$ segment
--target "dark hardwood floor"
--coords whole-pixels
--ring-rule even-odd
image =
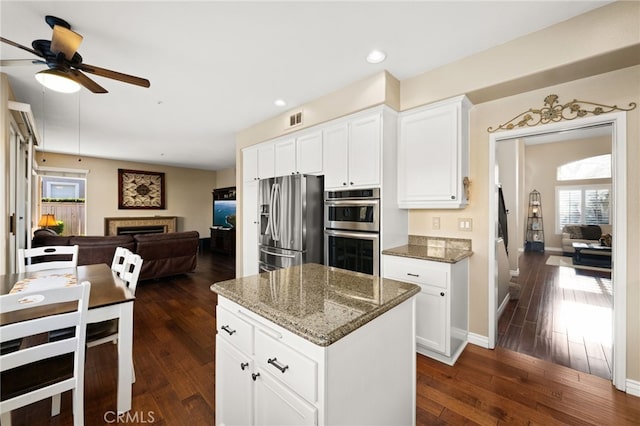
[[[612,343],[612,289],[611,272],[578,269],[548,265],[546,263],[549,253],[523,252],[519,260],[520,275],[511,280],[521,285],[519,298],[509,302],[498,324],[498,345],[522,353],[607,379],[611,379]]]
[[[213,425],[215,420],[214,388],[215,314],[216,296],[208,290],[211,283],[233,277],[235,268],[232,258],[205,252],[200,255],[197,272],[168,279],[139,283],[136,294],[134,336],[134,362],[137,381],[133,387],[132,411],[118,419],[115,414],[117,353],[115,345],[101,345],[88,350],[86,362],[85,401],[85,425],[122,424],[188,425]],[[627,425],[640,424],[640,399],[615,390],[609,381],[502,348],[487,350],[469,344],[454,367],[417,355],[417,425],[449,425],[472,424],[491,425],[524,424]],[[72,425],[70,392],[62,396],[61,415],[50,418],[50,401],[44,401],[13,412],[13,425]]]

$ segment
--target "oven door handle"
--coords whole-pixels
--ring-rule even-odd
[[[349,237],[358,239],[379,240],[379,232],[351,232],[338,230],[334,230],[326,229],[325,234],[332,236],[345,237]]]
[[[363,200],[361,199],[357,200],[325,200],[325,205],[330,207],[337,206],[375,206],[379,204],[379,199],[369,200]]]
[[[293,255],[283,254],[270,251],[269,251],[265,249],[260,249],[260,252],[270,255],[272,255],[280,257],[290,258],[294,258],[297,256]]]

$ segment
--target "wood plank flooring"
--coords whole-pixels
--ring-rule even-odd
[[[498,342],[499,346],[608,379],[612,378],[612,285],[610,272],[585,270],[554,266],[545,264],[549,253],[525,252],[519,257],[520,276],[511,280],[521,285],[519,298],[509,302],[498,324]]]
[[[133,387],[132,411],[117,419],[115,412],[117,363],[116,346],[109,344],[91,348],[87,351],[85,390],[85,425],[125,424],[182,425],[194,426],[215,424],[214,386],[215,312],[216,296],[208,290],[211,283],[234,277],[233,258],[204,252],[200,255],[197,272],[162,280],[141,282],[138,286],[134,311],[134,362],[137,381]],[[609,381],[502,348],[487,350],[469,344],[453,368],[417,354],[417,402],[416,419],[418,425],[455,425],[466,424],[499,425],[515,424],[640,425],[640,399],[615,390]],[[13,412],[13,425],[72,425],[70,392],[62,396],[61,415],[50,418],[50,401],[44,401]]]

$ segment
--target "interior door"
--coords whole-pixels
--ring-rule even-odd
[[[8,272],[15,272],[17,268],[17,253],[19,249],[28,247],[30,231],[30,207],[31,203],[30,182],[31,177],[30,156],[31,145],[19,131],[16,123],[11,119],[10,126],[9,186],[10,190],[9,199],[9,215],[11,219],[9,238],[10,240],[7,266]]]

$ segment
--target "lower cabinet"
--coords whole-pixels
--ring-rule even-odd
[[[414,320],[415,306],[414,298],[406,301],[328,346],[318,346],[295,334],[223,297],[218,294],[215,379],[216,425],[265,425],[386,424],[414,424],[416,400],[415,349],[412,324]]]
[[[389,255],[382,255],[382,272],[384,277],[416,284],[421,287],[421,292],[417,295],[416,310],[416,344],[417,352],[453,366],[466,345],[468,337],[468,257],[456,263],[450,263],[433,261]]]

